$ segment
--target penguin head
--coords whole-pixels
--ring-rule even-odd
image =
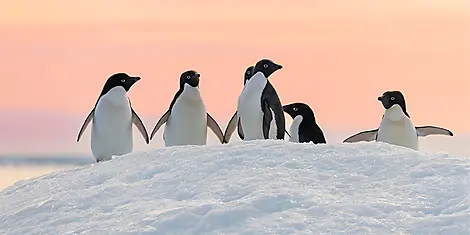
[[[254,65],[253,75],[257,73],[258,72],[262,72],[266,78],[267,78],[276,71],[281,69],[283,68],[282,65],[277,64],[272,61],[268,59],[261,59],[261,60],[257,62],[255,66]]]
[[[181,74],[180,79],[180,88],[184,88],[184,85],[187,84],[191,86],[192,87],[199,87],[199,82],[200,74],[193,70],[188,70]]]
[[[246,82],[248,82],[248,80],[252,77],[254,69],[254,66],[252,66],[248,67],[245,71],[244,78],[244,84],[245,86]]]
[[[385,91],[382,96],[378,97],[378,99],[382,104],[385,109],[389,109],[394,105],[396,104],[400,106],[402,110],[405,114],[406,116],[410,117],[407,112],[406,108],[406,104],[404,96],[400,91]]]
[[[303,120],[306,120],[315,122],[315,118],[314,114],[312,110],[307,104],[303,103],[290,103],[292,104],[284,105],[283,108],[284,112],[288,113],[290,116],[290,117],[294,119],[295,117],[299,115],[303,117]]]
[[[140,77],[132,77],[125,73],[116,73],[109,77],[106,82],[103,88],[101,95],[105,94],[110,90],[115,87],[121,86],[122,87],[126,90],[126,92],[130,90],[130,89],[135,83],[141,79]]]

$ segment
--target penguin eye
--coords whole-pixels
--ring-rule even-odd
[[[192,77],[189,75],[185,78],[190,79]]]
[[[294,111],[298,111],[298,108],[296,107],[293,108]]]
[[[121,81],[123,84],[126,80],[125,79],[121,79]]]
[[[391,97],[390,100],[393,100],[391,101],[395,100],[395,97]]]
[[[268,64],[264,64],[264,68],[268,68]]]
[[[250,71],[248,71],[247,74],[250,74]]]

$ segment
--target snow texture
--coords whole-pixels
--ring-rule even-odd
[[[34,179],[18,182],[0,192],[0,234],[140,234],[144,235],[157,234],[450,234],[454,235],[469,234],[469,159],[453,156],[443,153],[425,153],[383,143],[366,143],[321,145],[303,144],[274,140],[259,140],[212,146],[179,146],[162,148],[146,152],[137,152],[117,157],[110,161],[78,167],[74,169],[55,172]]]

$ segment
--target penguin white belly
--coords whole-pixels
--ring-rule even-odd
[[[409,118],[404,115],[400,107],[397,105],[399,107],[393,107],[387,110],[381,122],[377,135],[377,141],[384,142],[413,149],[418,151],[418,139],[415,127]]]
[[[263,130],[263,112],[261,109],[261,96],[265,87],[266,87],[267,80],[262,73],[257,73],[247,82],[238,100],[238,114],[242,123],[243,131],[245,135],[245,140],[249,140],[264,139]],[[276,131],[277,131],[274,112],[271,111],[273,118],[271,122],[271,126],[269,130],[269,139],[276,139]]]
[[[299,128],[301,121],[302,123],[303,118],[301,115],[297,115],[293,120],[289,130],[291,137],[289,140],[291,142],[295,142],[299,143],[300,142],[299,137]]]
[[[203,101],[197,88],[187,86],[178,98],[172,108],[170,116],[167,122],[166,121],[163,137],[165,142],[165,146],[186,145],[205,145],[207,140],[207,113]]]
[[[259,74],[255,74],[246,84],[238,100],[238,106],[237,108],[243,130],[245,135],[244,140],[249,140],[264,139],[263,130],[263,113],[261,109],[261,96],[267,82],[266,78]],[[274,115],[273,118],[274,121]]]
[[[132,115],[130,105],[124,89],[116,87],[112,89],[105,95],[101,97],[95,109],[91,137],[91,146],[92,152],[96,159],[105,161],[111,159],[113,155],[121,155],[129,153],[133,151],[132,126]]]

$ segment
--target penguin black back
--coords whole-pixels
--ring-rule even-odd
[[[266,140],[269,137],[270,123],[272,119],[271,109],[274,113],[274,117],[277,128],[276,139],[284,139],[285,127],[285,120],[282,108],[282,104],[278,95],[273,85],[267,79],[265,87],[262,92],[261,99],[261,109],[263,112],[263,133]],[[260,59],[255,65],[253,71],[253,77],[256,73],[261,72],[266,79],[275,72],[283,68],[283,66],[272,61],[268,59]]]
[[[405,98],[403,94],[399,91],[385,91],[381,97],[378,97],[378,99],[382,104],[385,109],[387,109],[391,108],[394,104],[398,104],[401,108],[406,116],[409,118],[410,118],[409,114],[407,113],[406,106]]]
[[[300,143],[312,141],[314,144],[323,143],[327,143],[323,133],[321,129],[316,122],[315,116],[311,108],[307,104],[296,102],[298,103],[293,103],[283,106],[284,112],[288,113],[293,120],[298,115],[302,116],[302,120],[299,126],[298,134]],[[295,133],[290,133],[293,134]]]

